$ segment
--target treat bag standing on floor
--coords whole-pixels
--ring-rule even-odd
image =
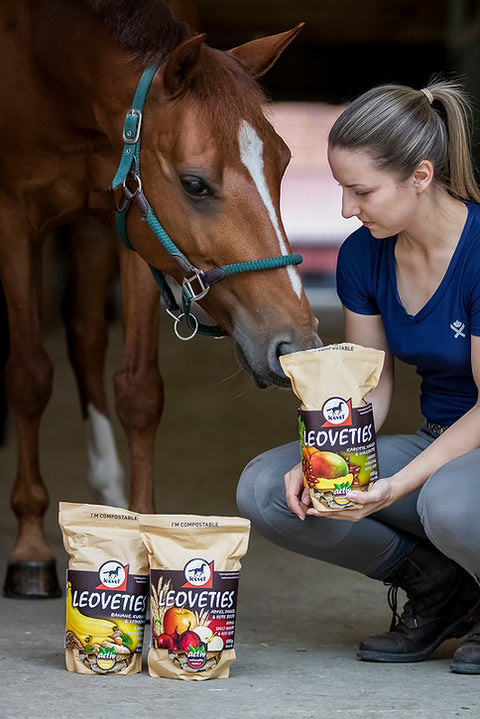
[[[140,530],[148,551],[150,568],[152,640],[148,656],[149,671],[152,676],[198,680],[229,677],[229,668],[235,659],[234,641],[240,561],[247,550],[250,527],[249,520],[236,517],[181,515],[141,515]]]
[[[148,558],[139,530],[138,515],[127,510],[100,505],[78,504],[61,502],[59,506],[59,520],[65,548],[70,556],[67,574],[66,605],[66,636],[65,640],[66,666],[69,671],[85,674],[130,674],[140,672],[142,667],[142,648],[148,592]]]

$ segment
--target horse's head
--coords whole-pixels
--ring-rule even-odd
[[[175,244],[194,266],[204,271],[217,267],[290,254],[290,250],[280,215],[280,183],[291,153],[263,114],[265,99],[254,79],[269,68],[300,28],[289,32],[251,42],[225,53],[202,45],[202,36],[191,38],[180,44],[154,77],[143,115],[141,147],[141,179],[143,191],[163,227]],[[239,358],[260,386],[286,381],[278,359],[280,355],[320,345],[315,319],[305,295],[297,267],[289,266],[233,274],[215,284],[201,300],[201,304],[211,317],[234,337]],[[128,229],[130,242],[147,262],[181,281],[180,270],[145,222],[140,221],[140,210],[136,207],[128,214]]]

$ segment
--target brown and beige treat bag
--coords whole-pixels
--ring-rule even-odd
[[[357,507],[346,495],[350,489],[366,490],[378,477],[376,439],[372,405],[365,402],[364,397],[377,386],[384,360],[384,351],[348,343],[342,343],[290,354],[280,357],[282,368],[291,381],[293,390],[302,403],[298,413],[298,418],[304,485],[309,488],[313,506],[320,511],[347,509]]]
[[[149,555],[150,571],[152,639],[148,657],[149,672],[151,676],[191,680],[199,680],[228,677],[230,665],[235,661],[234,639],[240,560],[247,550],[251,522],[243,518],[187,515],[141,515],[140,530]]]
[[[59,520],[65,549],[70,555],[67,573],[66,606],[66,666],[69,671],[85,674],[111,674],[120,675],[140,672],[142,667],[142,648],[148,593],[148,558],[139,530],[138,515],[127,510],[99,505],[64,503],[59,504]]]

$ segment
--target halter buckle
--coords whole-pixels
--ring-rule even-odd
[[[204,281],[204,275],[203,271],[195,268],[194,274],[191,275],[185,278],[182,283],[182,289],[189,301],[196,301],[203,298],[208,292],[211,286]],[[198,291],[195,290],[193,283],[198,283]]]
[[[124,143],[129,145],[136,144],[138,141],[140,136],[142,121],[142,112],[132,107],[126,115],[123,132],[123,139]]]

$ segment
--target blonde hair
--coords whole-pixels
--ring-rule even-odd
[[[471,136],[472,110],[465,92],[455,80],[434,80],[424,88],[416,90],[406,86],[389,84],[371,89],[353,101],[337,119],[330,131],[328,141],[330,146],[356,150],[368,150],[380,167],[397,174],[402,181],[411,175],[421,161],[428,160],[433,164],[435,181],[458,199],[480,203],[480,189],[476,181],[471,154]]]

